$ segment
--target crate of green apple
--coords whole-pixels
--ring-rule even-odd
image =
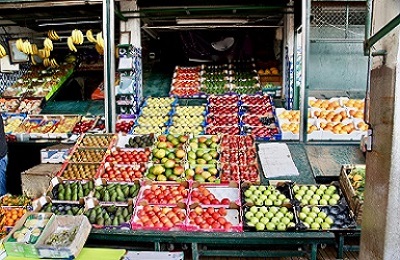
[[[287,206],[291,205],[291,200],[290,183],[279,183],[275,186],[271,185],[265,186],[267,185],[254,185],[250,183],[242,183],[243,201],[246,206],[268,206],[266,207],[275,206],[279,207],[282,206]]]
[[[122,164],[118,164],[114,162],[106,162],[101,166],[99,167],[97,177],[104,179],[111,182],[133,182],[137,180],[142,179],[145,174],[147,170],[147,163],[142,163]]]
[[[337,205],[343,201],[340,195],[340,190],[334,185],[323,185],[325,184],[317,185],[305,185],[295,184],[292,188],[294,198],[299,205],[304,206],[309,205],[314,206],[319,205],[324,206],[329,205],[334,206],[332,205]]]
[[[222,206],[207,206],[193,205],[188,212],[188,216],[186,220],[186,230],[189,231],[221,232],[243,232],[243,227],[242,222],[240,218],[241,214],[241,210],[240,207],[231,207],[227,208]]]
[[[299,208],[298,212],[297,212],[300,223],[299,228],[301,230],[317,230],[315,231],[324,230],[343,230],[354,229],[357,225],[347,205],[343,204],[338,205],[329,206],[307,206]]]
[[[297,221],[296,216],[294,210],[291,206],[251,206],[249,207],[245,207],[243,211],[244,219],[244,230],[247,231],[292,231],[296,230],[296,225]]]
[[[177,183],[171,183],[153,182],[149,181],[143,183],[140,190],[137,201],[138,205],[158,205],[171,206],[176,205],[180,203],[187,204],[189,195],[189,183],[184,181]]]

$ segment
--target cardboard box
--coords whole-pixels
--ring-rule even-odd
[[[53,220],[55,214],[49,213],[37,213],[29,212],[24,215],[16,224],[8,236],[4,240],[4,246],[6,250],[8,256],[22,257],[33,258],[39,258],[39,253],[36,246],[40,238],[45,232],[47,227]],[[38,219],[49,219],[45,222],[40,221],[34,226],[40,227],[42,231],[39,236],[38,240],[34,243],[19,242],[15,241],[13,236],[15,232],[20,230],[25,224],[25,222],[32,216]],[[30,238],[26,236],[28,239]]]
[[[83,247],[90,233],[91,229],[91,225],[88,220],[86,216],[67,216],[55,216],[51,224],[50,223],[37,242],[36,246],[38,251],[41,258],[76,258],[79,254]],[[48,245],[48,241],[64,231],[71,231],[71,236],[76,235],[68,245],[68,241],[65,245]]]
[[[33,167],[21,173],[22,190],[25,195],[33,199],[38,198],[44,194],[49,187],[49,183],[52,178],[57,175],[57,174],[61,168],[61,164],[57,165],[53,164],[40,164]]]
[[[60,149],[62,150],[54,149],[42,149],[41,152],[41,163],[63,163],[66,159],[68,155],[70,150],[68,149]]]

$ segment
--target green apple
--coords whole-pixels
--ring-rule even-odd
[[[327,216],[324,220],[324,222],[328,223],[328,224],[332,225],[334,221],[333,220],[331,217]]]
[[[303,196],[303,199],[308,201],[312,199],[312,197],[311,196],[306,194],[306,195]]]
[[[319,230],[320,228],[320,224],[315,222],[311,224],[311,229],[314,230]]]
[[[258,187],[258,190],[262,191],[262,192],[268,189],[265,187],[267,186],[261,185]]]
[[[259,197],[263,202],[269,198],[265,195],[263,194],[262,193]]]
[[[335,193],[335,190],[330,189],[326,189],[324,192],[324,194],[331,196],[332,195]]]
[[[254,202],[255,201],[258,199],[258,196],[257,196],[253,194],[253,195],[250,196],[250,200]]]
[[[317,215],[320,211],[320,208],[318,207],[312,207],[311,211],[317,213]]]
[[[272,191],[275,190],[275,187],[270,185],[269,187],[268,185],[268,190]]]
[[[327,189],[327,186],[322,184],[322,185],[319,186],[319,189],[324,191],[325,190]]]
[[[250,220],[250,224],[251,223],[254,225],[258,223],[259,222],[259,218],[258,218],[254,216],[254,218],[253,216]]]
[[[258,211],[259,212],[256,212],[254,216],[258,218],[259,219],[260,219],[265,216],[264,215],[262,212]]]
[[[250,212],[252,212],[254,214],[258,212],[258,208],[256,206],[252,206],[251,208],[250,206]]]
[[[314,199],[310,199],[312,200],[309,200],[309,205],[318,205],[318,200]]]
[[[300,212],[299,215],[299,219],[301,220],[305,220],[307,218],[307,214],[303,212]]]
[[[259,190],[255,190],[254,192],[253,190],[253,194],[257,196],[261,195],[263,193]]]
[[[247,197],[248,198],[253,194],[251,190],[247,189],[249,190],[246,190],[244,194],[246,198]]]
[[[340,197],[339,194],[334,194],[330,197],[332,198],[338,201],[339,201]]]
[[[308,195],[311,197],[314,195],[314,191],[310,190],[307,190],[306,193]]]
[[[286,196],[283,194],[279,194],[278,197],[278,199],[282,201],[286,199]]]
[[[274,216],[275,215],[271,212],[267,212],[265,215],[265,217],[269,218],[267,219],[272,219]]]
[[[295,193],[300,190],[300,187],[298,185],[294,185],[292,188]]]
[[[272,194],[271,193],[268,197],[268,199],[273,200],[271,201],[275,201],[277,199],[276,195]]]
[[[245,217],[248,221],[249,220],[253,217],[254,217],[254,213],[250,211],[247,211],[245,215]]]
[[[303,207],[301,210],[301,212],[303,212],[307,214],[312,210],[308,207]]]
[[[281,206],[282,205],[282,201],[278,199],[277,199],[275,200],[274,201],[274,206]]]
[[[302,199],[301,202],[302,205],[308,205],[308,200],[306,199]]]
[[[319,217],[323,219],[325,219],[327,216],[328,215],[324,212],[320,212],[318,213],[318,217]]]
[[[309,186],[309,190],[313,191],[314,193],[318,188],[318,187],[314,185],[310,185],[312,186]]]
[[[323,223],[324,221],[325,220],[319,217],[318,217],[314,219],[314,223],[315,222],[319,224]]]
[[[273,201],[270,199],[268,199],[264,201],[265,206],[272,206],[273,205]]]
[[[314,221],[315,220],[311,217],[306,217],[304,220],[304,222],[309,224],[310,226]]]
[[[328,205],[328,201],[326,199],[323,199],[319,200],[319,205]]]
[[[328,188],[328,190],[332,190],[336,191],[337,189],[335,185],[330,185]]]
[[[279,218],[275,217],[274,217],[270,219],[270,222],[275,224],[276,226],[279,222],[280,224],[280,222]]]
[[[266,214],[268,212],[268,208],[265,206],[263,206],[259,208],[259,211],[263,213],[264,214]]]
[[[270,231],[274,231],[276,229],[276,225],[274,223],[270,222],[269,221],[266,225],[266,229]]]
[[[284,199],[283,203],[285,204],[289,204],[290,203],[290,199],[289,198],[285,198],[287,199]]]
[[[319,189],[315,191],[315,194],[320,195],[318,196],[323,196],[324,195],[324,191],[320,189]]]
[[[285,231],[286,229],[286,224],[285,224],[281,222],[279,224],[278,222],[277,229],[277,230],[281,231]]]
[[[317,217],[317,213],[313,212],[309,212],[308,215],[308,217],[310,217],[314,219]]]
[[[320,199],[323,199],[327,201],[330,201],[328,200],[332,197],[326,194],[325,194],[321,196],[323,197]]]
[[[322,222],[324,223],[321,223],[321,229],[324,230],[329,230],[331,226],[330,225],[330,224],[326,222]]]
[[[321,198],[319,195],[315,194],[312,196],[312,199],[314,199],[319,201]]]
[[[265,224],[260,222],[259,222],[255,224],[255,227],[257,231],[263,231],[265,228]]]
[[[264,203],[265,202],[261,199],[259,198],[255,200],[254,203],[256,206],[262,206]]]
[[[302,195],[298,194],[296,194],[295,197],[296,200],[301,201],[302,199]]]
[[[308,188],[307,186],[301,186],[300,189],[305,191],[309,189]]]
[[[293,212],[289,212],[291,211],[287,212],[286,211],[285,217],[287,217],[291,220],[293,220],[294,216]]]
[[[269,212],[273,212],[271,213],[276,214],[279,210],[279,208],[274,206],[272,207],[270,207]]]
[[[257,186],[251,185],[248,190],[253,191],[257,190]]]
[[[267,196],[271,195],[273,193],[271,191],[267,189],[268,190],[266,190],[262,193]]]
[[[289,222],[287,225],[288,230],[290,228],[295,228],[295,226],[296,226],[294,222]]]
[[[286,207],[281,207],[280,209],[280,213],[281,212],[285,214],[288,212],[288,208]]]
[[[305,222],[303,222],[303,223],[307,230],[308,229],[310,228],[310,224],[309,224]]]
[[[283,213],[279,211],[275,214],[275,218],[276,217],[280,219],[284,217],[284,213]]]
[[[338,201],[336,199],[332,198],[328,201],[329,205],[337,205],[338,203]]]
[[[283,217],[283,219],[282,217],[280,221],[286,225],[292,221],[287,217]]]
[[[258,221],[264,224],[265,225],[269,222],[269,218],[265,217],[263,217]]]
[[[297,194],[301,196],[304,196],[305,194],[305,190],[300,189],[300,190],[297,191]]]

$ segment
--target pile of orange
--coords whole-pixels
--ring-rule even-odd
[[[341,107],[339,101],[337,100],[329,101],[331,100],[325,100],[319,99],[313,100],[315,99],[310,99],[309,102],[310,107],[319,108],[323,110],[335,110]]]
[[[1,226],[14,226],[17,221],[27,212],[26,208],[18,207],[3,207],[1,210]]]

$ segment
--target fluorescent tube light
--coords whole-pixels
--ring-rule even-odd
[[[214,19],[216,18],[210,19],[185,19],[177,18],[176,20],[177,24],[244,24],[248,22],[248,20],[246,19],[227,19],[229,18],[221,19]]]

